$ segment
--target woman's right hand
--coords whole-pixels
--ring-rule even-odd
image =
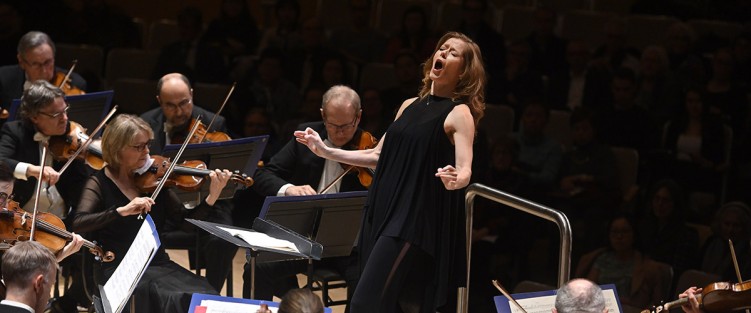
[[[154,200],[148,197],[137,197],[133,199],[125,206],[117,208],[118,214],[122,216],[136,215],[144,213],[145,214],[149,213],[151,209],[151,206],[155,203]]]
[[[305,145],[315,154],[320,157],[324,157],[323,155],[327,146],[323,142],[320,136],[316,131],[309,127],[302,131],[295,131],[294,134],[296,141]]]

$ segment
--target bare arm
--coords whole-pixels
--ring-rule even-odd
[[[315,154],[320,157],[351,165],[363,167],[375,168],[384,141],[386,137],[385,134],[375,148],[362,150],[345,150],[337,148],[332,148],[325,145],[317,132],[310,128],[308,128],[303,131],[295,131],[294,135],[297,141],[305,145]]]
[[[460,189],[466,187],[469,183],[472,174],[471,167],[473,156],[473,151],[472,149],[474,137],[475,127],[473,118],[469,109],[466,105],[458,105],[449,113],[444,124],[444,128],[455,146],[455,153],[456,165],[447,165],[441,168],[437,169],[435,176],[440,177],[446,189],[451,190]]]

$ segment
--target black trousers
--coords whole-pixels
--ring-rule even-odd
[[[434,269],[434,263],[432,257],[419,248],[397,238],[381,236],[376,242],[365,265],[356,289],[350,304],[352,312],[363,313],[397,312],[412,313],[431,313],[436,312],[435,302]]]

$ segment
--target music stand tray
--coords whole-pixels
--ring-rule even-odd
[[[249,178],[253,176],[269,138],[268,134],[261,136],[243,138],[220,142],[210,142],[198,144],[189,144],[186,148],[181,157],[179,163],[185,160],[200,160],[206,163],[208,169],[219,169],[240,170],[242,174],[246,174]],[[201,194],[206,195],[209,193],[209,188],[210,184],[206,183],[201,186],[200,193],[177,190],[175,191],[182,201],[185,202],[200,200]],[[232,198],[238,186],[234,184],[227,184],[220,195],[218,199],[225,199]],[[164,147],[162,154],[173,159],[177,152],[181,146],[172,144]]]
[[[93,131],[110,110],[111,105],[115,91],[111,90],[95,92],[81,95],[76,95],[66,96],[65,100],[70,106],[68,113],[69,120],[74,121],[78,123],[88,130]],[[7,121],[11,121],[17,119],[18,111],[20,107],[21,99],[14,99],[11,104]]]
[[[304,236],[322,244],[325,248],[322,257],[349,256],[359,233],[367,191],[341,192],[340,193],[305,196],[266,197],[259,219],[274,222]]]

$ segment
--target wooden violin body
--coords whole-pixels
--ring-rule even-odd
[[[0,242],[6,246],[13,246],[16,242],[29,240],[31,231],[32,221],[32,214],[21,209],[18,203],[14,201],[8,200],[8,207],[0,209]],[[34,240],[43,245],[55,253],[61,251],[69,241],[73,240],[73,235],[65,229],[65,225],[61,219],[53,214],[49,213],[38,212],[36,218],[36,231]],[[102,261],[106,262],[110,262],[114,260],[114,254],[109,251],[105,252],[96,244],[84,239],[84,244],[90,251],[93,254]]]
[[[701,294],[697,294],[697,298],[701,307],[705,312],[712,313],[719,313],[747,309],[751,309],[751,280],[740,283],[718,282],[712,283],[702,288]],[[688,303],[688,298],[683,298],[651,308],[653,309],[642,311],[642,313],[658,313],[669,310],[673,307],[683,305]]]
[[[72,79],[68,77],[66,80],[66,74],[61,72],[55,72],[55,76],[51,83],[55,86],[60,86],[60,89],[64,92],[66,96],[73,95],[78,95],[85,94],[85,92],[72,84]]]
[[[218,142],[227,141],[231,140],[230,136],[225,133],[217,131],[213,132],[208,132],[207,127],[200,121],[195,120],[197,119],[192,119],[189,128],[190,129],[198,122],[198,127],[194,135],[190,138],[188,143],[193,144],[205,142]],[[176,144],[181,144],[185,141],[185,137],[173,136],[171,139],[171,143]]]
[[[49,138],[49,148],[55,160],[64,161],[70,158],[89,137],[86,133],[86,129],[76,122],[70,121],[70,125],[68,133],[62,136],[54,136]],[[94,144],[89,144],[85,151],[77,156],[77,158],[84,160],[88,165],[97,170],[103,169],[105,163],[102,158],[102,153],[101,148]]]
[[[174,186],[183,190],[190,191],[196,191],[200,189],[205,177],[209,175],[212,170],[207,169],[205,162],[194,160],[192,161],[183,161],[181,165],[177,165],[165,183],[168,186]],[[136,175],[135,182],[138,187],[141,191],[150,193],[154,191],[159,183],[164,176],[171,163],[170,159],[165,157],[152,155],[153,163],[143,174]],[[236,172],[232,174],[231,180],[246,186],[251,186],[254,180],[245,174],[240,174]]]
[[[373,135],[368,132],[363,130],[357,140],[355,150],[361,150],[372,149],[377,145],[378,141]],[[358,167],[353,167],[353,169],[357,171],[359,180],[361,184],[365,187],[369,187],[371,185],[374,173],[372,169],[368,168]]]

